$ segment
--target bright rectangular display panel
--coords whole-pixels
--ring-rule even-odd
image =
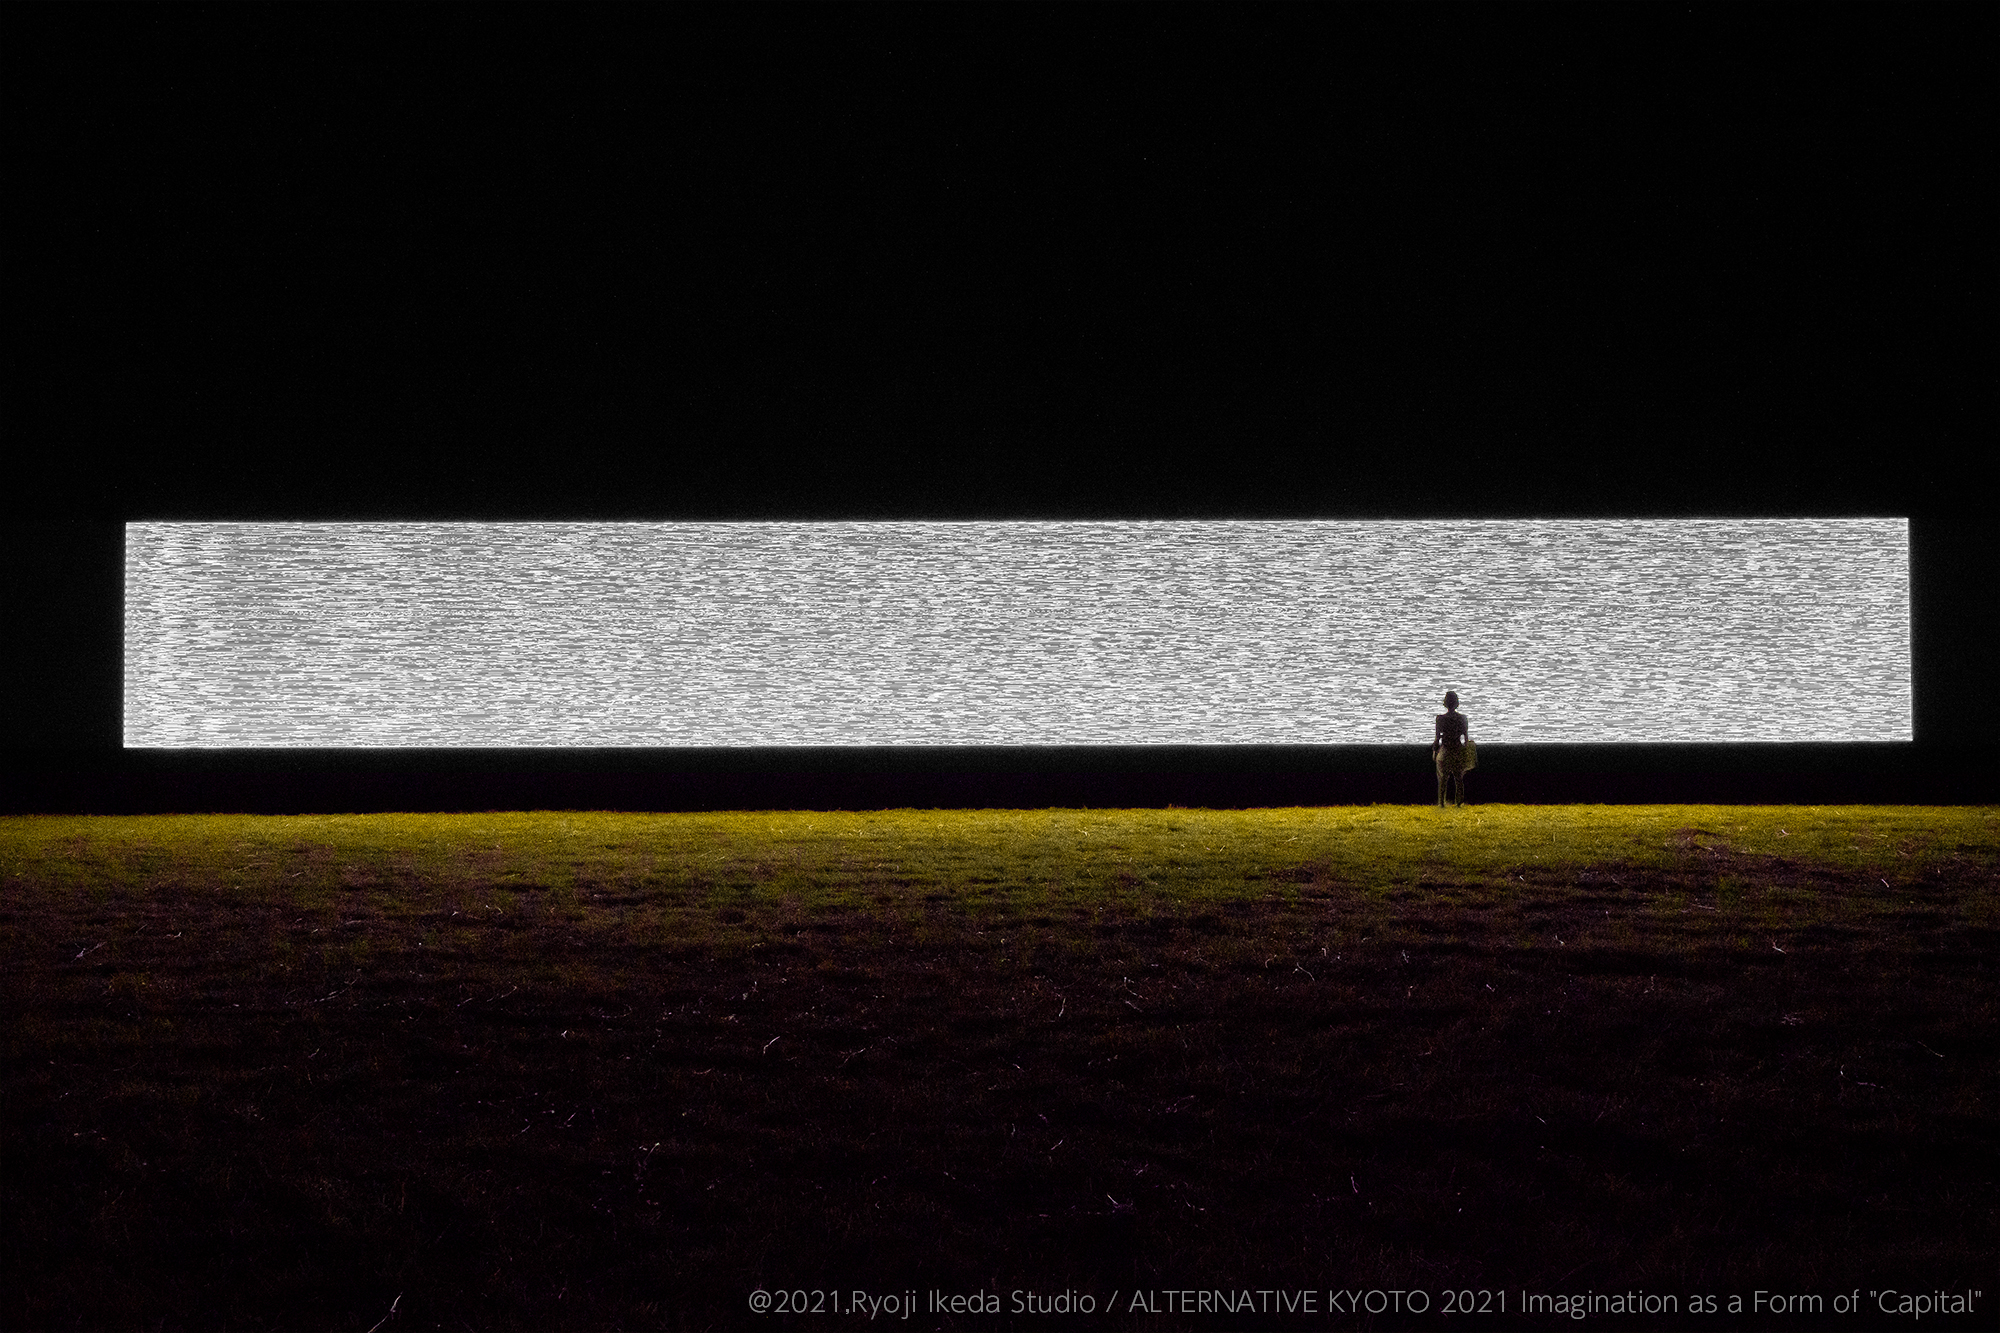
[[[1908,521],[1904,519],[1772,520],[538,523],[131,523],[126,530],[124,742],[129,747],[758,747],[1341,744],[1428,745],[1443,692],[1455,689],[1475,740],[1485,743],[1835,742],[1912,740]]]

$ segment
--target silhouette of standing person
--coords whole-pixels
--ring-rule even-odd
[[[1470,766],[1468,753],[1469,733],[1467,719],[1457,711],[1458,697],[1454,691],[1447,691],[1443,700],[1446,712],[1435,717],[1433,756],[1438,776],[1438,807],[1447,805],[1447,793],[1452,797],[1451,804],[1462,806],[1464,802],[1464,774]]]

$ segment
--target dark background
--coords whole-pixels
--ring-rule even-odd
[[[1483,747],[1474,800],[1994,801],[1976,724],[1995,597],[1985,538],[1995,426],[1994,9],[1990,5],[425,7],[9,5],[0,17],[5,117],[4,724],[4,809],[307,809],[900,804],[1229,804],[1432,799],[1425,749],[124,753],[119,748],[121,524],[144,519],[395,519],[1908,517],[1912,524],[1916,743],[1878,746]]]

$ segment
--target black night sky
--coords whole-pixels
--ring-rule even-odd
[[[1993,9],[1982,5],[1401,5],[1309,6],[9,6],[4,23],[7,207],[9,620],[48,650],[8,664],[15,744],[97,744],[117,607],[102,596],[104,534],[138,518],[809,518],[1910,516],[1914,526],[1920,742],[1943,741],[1944,714],[1977,683],[1977,627],[1994,421]]]

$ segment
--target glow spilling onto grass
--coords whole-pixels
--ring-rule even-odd
[[[1615,864],[1657,873],[1712,849],[1853,876],[1899,902],[1888,882],[1930,877],[2000,857],[2000,808],[1967,806],[1517,805],[1495,803],[1453,811],[1420,804],[1252,809],[1017,809],[649,813],[573,811],[297,815],[0,816],[0,874],[72,877],[71,864],[125,886],[156,875],[182,885],[270,884],[304,896],[369,888],[400,902],[402,878],[438,891],[467,887],[559,889],[669,879],[704,885],[719,906],[748,900],[865,906],[884,878],[915,903],[929,889],[981,897],[1011,885],[1023,908],[1074,895],[1141,902],[1169,896],[1226,899],[1262,896],[1305,864],[1333,880],[1378,890],[1436,878],[1441,871],[1511,882],[1530,865],[1561,878],[1580,868]],[[1988,892],[1969,908],[1990,927],[2000,902]]]
[[[126,528],[124,740],[127,747],[667,747],[1112,744],[1427,744],[1439,696],[1456,688],[1478,741],[1503,743],[1905,741],[1912,739],[1907,519],[1662,521],[805,523],[133,523]]]

